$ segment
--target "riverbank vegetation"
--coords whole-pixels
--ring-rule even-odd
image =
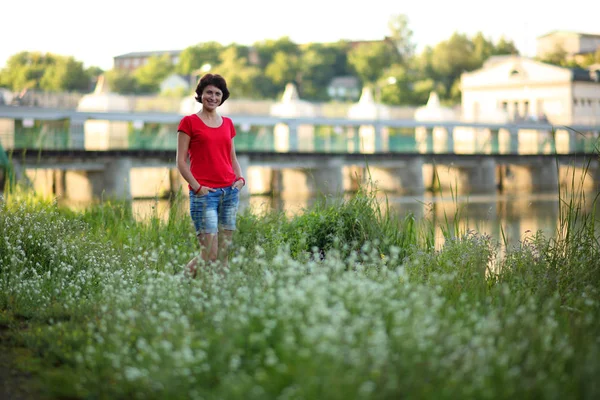
[[[533,232],[516,246],[509,246],[484,235],[445,226],[442,246],[435,246],[434,228],[427,218],[395,214],[368,189],[344,200],[325,199],[293,218],[276,211],[256,213],[249,209],[240,215],[229,272],[224,275],[212,266],[205,266],[194,281],[183,276],[183,265],[198,251],[189,218],[185,212],[136,220],[127,204],[107,202],[76,212],[58,206],[56,202],[13,191],[0,201],[0,324],[9,330],[14,345],[28,350],[28,363],[44,393],[53,398],[174,399],[429,399],[484,398],[588,399],[600,397],[600,254],[595,215],[579,213],[577,194],[562,201],[561,220],[554,235]]]

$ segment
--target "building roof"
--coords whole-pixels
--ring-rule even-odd
[[[600,69],[595,69],[597,70],[592,69],[576,68],[570,68],[572,72],[573,81],[594,82],[600,82]]]
[[[354,76],[337,76],[332,79],[329,85],[329,86],[334,87],[339,87],[354,88],[358,87],[360,82],[358,78]]]
[[[176,56],[180,54],[183,50],[166,50],[164,51],[146,51],[132,52],[120,55],[113,57],[115,59],[123,58],[144,57],[150,57],[156,55],[160,56],[166,54],[168,54],[172,56]]]
[[[539,36],[537,38],[539,39],[550,36],[559,35],[567,35],[572,36],[585,37],[600,38],[600,34],[595,34],[579,32],[572,31],[556,30],[555,30]]]

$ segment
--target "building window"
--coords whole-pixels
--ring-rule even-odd
[[[501,104],[501,108],[505,111],[508,111],[508,103],[507,101],[503,101]]]

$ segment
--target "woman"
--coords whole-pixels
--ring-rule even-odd
[[[207,74],[202,77],[197,86],[195,99],[203,106],[198,113],[183,117],[178,126],[178,140],[176,160],[178,170],[188,184],[190,199],[190,212],[201,248],[201,257],[206,262],[221,260],[223,268],[227,268],[227,258],[233,232],[236,228],[236,218],[239,201],[239,191],[246,185],[235,151],[233,139],[236,134],[234,126],[230,118],[220,116],[216,110],[230,95],[224,78],[215,74]],[[186,268],[192,276],[196,275],[197,258],[195,256],[188,264]]]

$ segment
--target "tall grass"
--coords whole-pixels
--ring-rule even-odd
[[[43,366],[36,376],[45,384],[45,393],[55,398],[172,399],[419,399],[494,398],[592,399],[600,396],[596,377],[600,374],[600,261],[594,215],[583,215],[573,203],[560,218],[571,218],[570,234],[546,237],[539,232],[499,257],[499,244],[473,231],[457,234],[446,225],[447,236],[442,249],[435,249],[431,222],[393,213],[372,187],[365,187],[356,195],[344,200],[325,198],[292,218],[277,211],[259,215],[250,210],[240,216],[228,273],[224,276],[206,265],[194,281],[182,275],[184,265],[198,250],[188,216],[175,213],[166,220],[159,214],[138,222],[126,204],[107,202],[76,213],[51,202],[16,193],[0,201],[0,308],[18,343],[34,351]],[[26,330],[17,321],[26,321]]]
[[[250,208],[247,213],[241,215],[235,238],[236,244],[252,252],[256,245],[260,246],[269,259],[277,253],[282,245],[288,247],[292,257],[298,258],[304,255],[323,257],[333,250],[340,252],[345,257],[354,252],[360,252],[365,243],[371,243],[380,254],[387,254],[393,246],[400,249],[401,257],[406,256],[411,249],[417,246],[432,246],[434,233],[430,226],[418,223],[413,214],[399,215],[389,206],[386,198],[381,204],[376,188],[371,182],[360,188],[356,194],[349,198],[322,196],[309,208],[303,210],[291,219],[287,217],[283,211],[274,211],[264,215],[257,215]]]

